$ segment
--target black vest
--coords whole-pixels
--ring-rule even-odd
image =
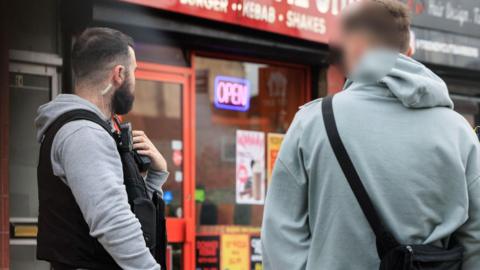
[[[59,269],[71,269],[82,268],[95,270],[98,269],[121,269],[98,241],[97,239],[90,236],[89,232],[89,228],[69,187],[58,177],[53,174],[51,158],[51,149],[54,137],[58,130],[65,124],[70,121],[86,119],[85,111],[74,110],[59,117],[47,130],[42,141],[38,169],[39,214],[38,223],[37,250],[37,258],[41,260],[45,260],[50,262]],[[102,125],[107,131],[112,128],[97,116],[98,120],[97,123],[105,123]],[[92,113],[87,117],[92,117]]]

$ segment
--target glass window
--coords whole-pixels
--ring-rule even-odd
[[[260,227],[263,213],[263,205],[267,184],[267,138],[269,133],[285,133],[299,107],[306,100],[305,91],[307,81],[304,69],[279,66],[258,63],[199,57],[195,58],[196,75],[196,180],[197,222],[202,226],[197,226],[197,230],[205,232],[207,225],[247,226]],[[240,145],[243,141],[252,143],[248,146]],[[243,163],[239,163],[240,158]]]
[[[37,173],[38,155],[40,146],[36,139],[35,134],[34,120],[39,106],[49,101],[51,89],[51,77],[21,73],[11,72],[9,79],[9,118],[9,171],[10,221],[12,232],[12,236],[10,240],[10,251],[11,255],[10,264],[11,269],[49,269],[48,263],[36,260],[36,226],[38,210]]]
[[[182,210],[183,156],[182,97],[182,84],[166,82],[136,79],[135,101],[132,111],[125,117],[125,121],[130,121],[134,130],[143,130],[165,158],[170,172],[169,181],[163,186],[164,194],[164,198],[167,204],[167,215],[171,217],[183,217]]]

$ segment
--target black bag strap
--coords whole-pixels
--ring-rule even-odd
[[[335,119],[333,108],[333,96],[330,96],[323,99],[322,104],[322,112],[324,123],[329,141],[341,168],[355,196],[377,239],[377,246],[378,252],[381,258],[388,251],[398,246],[400,246],[393,236],[385,227],[378,213],[375,208],[373,203],[365,188],[345,147],[339,134]]]

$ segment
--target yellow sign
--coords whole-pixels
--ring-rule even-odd
[[[267,138],[267,174],[268,184],[270,184],[271,179],[273,170],[277,156],[280,150],[280,147],[282,143],[284,138],[284,134],[272,133],[268,133]]]
[[[249,269],[249,235],[243,234],[224,234],[221,238],[221,270],[242,270]]]
[[[36,237],[38,232],[38,228],[37,225],[14,225],[14,237],[23,238],[34,238]]]

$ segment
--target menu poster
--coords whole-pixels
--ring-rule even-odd
[[[244,270],[249,269],[249,263],[250,265],[249,256],[249,243],[250,237],[246,234],[224,234],[221,238],[221,269],[226,270]]]
[[[220,270],[220,236],[196,236],[196,270]]]
[[[261,240],[259,236],[252,236],[250,239],[250,256],[251,270],[261,270],[263,269],[262,260],[262,253]]]
[[[260,205],[264,203],[265,199],[265,136],[263,132],[251,131],[237,130],[236,137],[236,204],[255,204]]]
[[[269,185],[272,177],[272,174],[276,159],[280,150],[280,147],[285,135],[284,134],[272,133],[268,133],[267,138],[267,175],[268,183]]]

